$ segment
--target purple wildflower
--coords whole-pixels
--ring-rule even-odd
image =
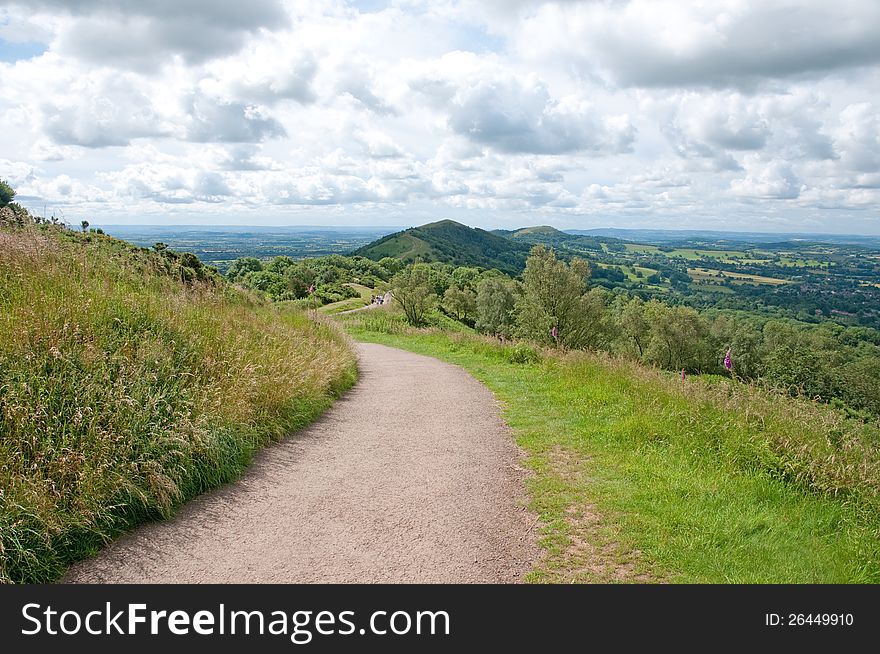
[[[732,350],[728,349],[725,356],[724,361],[724,366],[728,371],[732,371],[732,366],[731,351]]]
[[[558,340],[558,330],[556,326],[553,326],[551,330],[551,336],[552,336],[554,340]]]
[[[685,381],[686,379],[686,372],[684,368],[682,368],[681,373],[681,381]]]

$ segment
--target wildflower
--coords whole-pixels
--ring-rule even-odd
[[[556,326],[553,326],[551,330],[551,335],[553,339],[558,341],[558,330]]]
[[[681,375],[681,381],[685,381],[686,379],[686,373],[684,367],[683,369],[682,367],[680,377]]]
[[[724,358],[724,366],[728,371],[732,371],[732,367],[731,350],[729,347]]]

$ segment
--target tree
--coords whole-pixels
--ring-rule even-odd
[[[17,192],[4,180],[0,179],[0,207],[5,207],[12,202]]]
[[[404,311],[408,322],[414,326],[423,325],[429,311],[435,306],[437,299],[431,279],[430,270],[423,265],[416,264],[407,268],[396,275],[391,282],[392,292],[395,302],[399,304]]]
[[[284,274],[287,279],[289,288],[295,298],[304,298],[309,294],[309,290],[316,282],[318,274],[317,269],[312,266],[310,261],[306,260],[294,264],[286,268]]]
[[[259,259],[252,257],[244,257],[235,260],[226,273],[227,278],[233,281],[239,281],[249,273],[263,270],[263,266]]]
[[[244,282],[247,287],[256,290],[264,292],[273,299],[288,299],[289,290],[288,281],[286,277],[278,273],[265,270],[261,270],[248,273],[244,278]]]
[[[675,370],[685,369],[690,372],[700,372],[713,371],[719,364],[709,336],[708,322],[692,308],[679,306],[671,307],[656,301],[652,301],[647,305],[646,316],[651,326],[651,341],[645,359],[666,369]]]
[[[81,223],[81,229],[84,234],[87,231],[90,224],[88,220],[82,220]]]
[[[474,316],[476,309],[476,295],[473,290],[467,287],[464,288],[454,285],[448,288],[444,294],[443,299],[443,307],[447,313],[460,322],[464,322],[470,319]]]
[[[644,301],[639,298],[632,298],[623,308],[618,318],[619,336],[624,340],[624,349],[633,352],[639,359],[643,358],[649,344],[651,327],[646,315]]]
[[[454,284],[463,289],[474,289],[480,278],[480,271],[478,268],[461,266],[454,269],[451,276]]]
[[[581,258],[574,258],[569,265],[557,259],[553,251],[540,245],[533,248],[523,275],[523,294],[517,306],[517,330],[520,335],[543,343],[557,343],[572,348],[583,348],[596,346],[604,333],[604,302],[598,289],[587,294],[587,283],[590,273],[589,264]]]
[[[520,291],[516,282],[505,277],[489,277],[484,279],[478,284],[476,302],[476,329],[481,332],[503,337],[509,337],[513,335],[516,319],[515,310]]]
[[[384,257],[378,261],[379,265],[392,275],[398,273],[403,269],[404,265],[402,261],[393,257]]]
[[[287,256],[277,256],[264,268],[268,271],[283,274],[291,266],[295,263],[291,257]]]

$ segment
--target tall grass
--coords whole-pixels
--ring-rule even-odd
[[[312,421],[355,377],[355,358],[345,338],[335,326],[294,311],[283,312],[218,280],[180,282],[162,257],[105,237],[31,229],[0,232],[0,582],[44,582],[58,578],[71,562],[91,554],[116,535],[138,522],[170,516],[182,501],[239,476],[257,449]]]
[[[358,339],[380,342],[439,357],[465,367],[496,393],[535,474],[530,483],[533,506],[544,520],[543,539],[547,554],[531,577],[537,581],[609,581],[659,579],[687,582],[839,582],[880,582],[880,424],[854,419],[828,405],[792,398],[764,389],[711,376],[680,377],[607,355],[542,349],[526,343],[505,343],[473,334],[449,334],[436,329],[416,330],[402,325],[393,315],[345,316],[346,329]]]

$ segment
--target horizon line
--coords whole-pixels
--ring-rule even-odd
[[[419,225],[404,226],[398,225],[318,225],[308,224],[296,225],[274,224],[244,224],[234,223],[212,224],[187,223],[181,224],[145,223],[92,223],[91,226],[104,228],[119,227],[197,228],[201,229],[224,228],[280,228],[301,229],[308,228],[329,230],[334,229],[388,229],[401,231],[448,220],[476,229],[481,229],[485,231],[502,230],[514,232],[523,229],[538,227],[551,227],[561,232],[612,230],[635,232],[701,232],[725,234],[749,234],[799,236],[847,236],[880,239],[880,233],[785,231],[739,230],[731,229],[697,228],[631,227],[559,228],[544,224],[528,225],[515,228],[509,228],[498,226],[489,228],[475,227],[449,219],[443,219]]]

